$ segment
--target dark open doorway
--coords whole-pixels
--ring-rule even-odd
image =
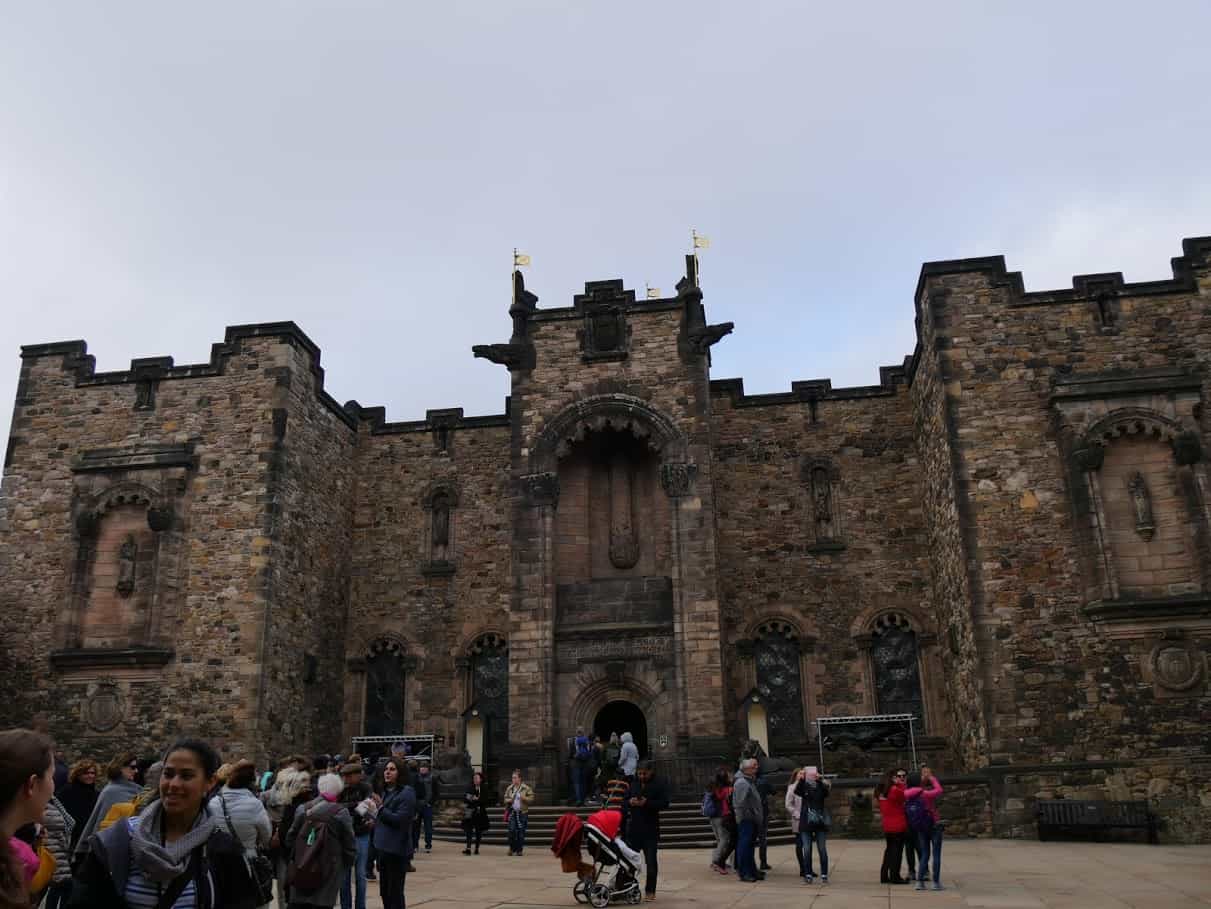
[[[610,734],[616,732],[620,735],[625,732],[630,732],[642,758],[650,756],[646,720],[642,711],[634,703],[618,700],[607,703],[598,713],[594,721],[593,734],[601,737],[604,742],[608,743]]]

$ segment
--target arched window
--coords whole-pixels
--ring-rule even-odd
[[[754,644],[754,660],[756,672],[756,688],[764,700],[771,749],[804,740],[803,703],[800,664],[800,648],[795,629],[787,623],[774,620],[759,626]]]
[[[396,735],[405,732],[405,683],[406,675],[402,647],[398,642],[380,639],[371,645],[366,662],[366,681],[364,723],[364,735]]]
[[[917,635],[906,617],[897,613],[886,613],[877,619],[872,630],[871,653],[876,709],[879,714],[913,714],[924,724],[924,708],[919,667]]]
[[[488,735],[493,744],[508,742],[508,657],[507,644],[503,637],[490,633],[478,638],[470,648],[470,666],[472,699],[488,722]]]

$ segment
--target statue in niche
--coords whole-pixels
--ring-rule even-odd
[[[1137,471],[1129,477],[1127,485],[1135,515],[1136,531],[1139,536],[1146,541],[1150,541],[1153,537],[1155,529],[1150,492],[1141,473]]]
[[[621,569],[629,569],[637,563],[639,555],[639,542],[633,519],[633,486],[630,461],[626,454],[620,452],[612,455],[609,462],[608,476],[609,480],[609,556],[612,566]]]
[[[823,467],[816,467],[812,472],[812,489],[814,516],[818,539],[827,540],[833,537],[832,526],[833,520],[831,487],[827,469]]]
[[[451,508],[450,499],[443,491],[433,496],[432,505],[432,562],[447,562],[450,538],[450,516]]]
[[[133,592],[135,585],[135,573],[137,550],[137,545],[132,535],[127,534],[119,550],[118,557],[118,579],[116,587],[118,593],[124,597],[128,596]]]

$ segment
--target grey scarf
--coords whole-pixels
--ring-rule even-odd
[[[198,847],[206,843],[216,828],[215,821],[204,804],[193,827],[186,835],[167,845],[161,845],[163,825],[163,804],[157,801],[131,822],[131,851],[136,864],[149,880],[160,883],[166,883],[180,876],[187,869],[191,853]]]

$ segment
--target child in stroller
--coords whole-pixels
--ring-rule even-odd
[[[583,824],[583,839],[585,847],[593,861],[592,875],[579,880],[572,890],[578,902],[589,902],[597,909],[605,909],[611,902],[637,905],[643,900],[638,878],[643,863],[642,855],[628,846],[619,834],[622,821],[622,812],[609,809],[595,812]]]

